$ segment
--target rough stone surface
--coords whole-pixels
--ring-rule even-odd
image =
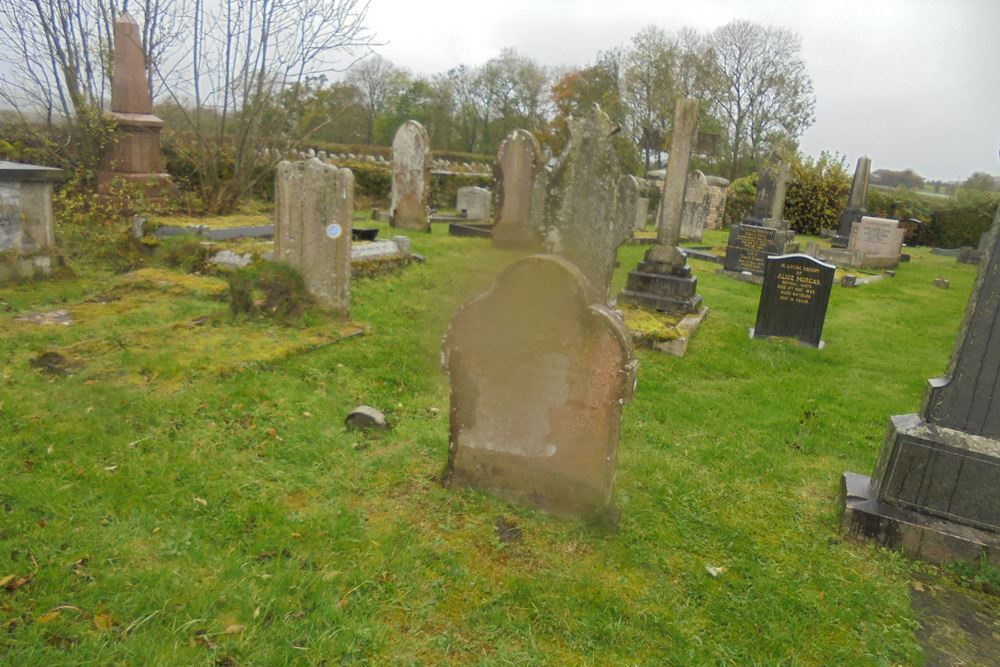
[[[170,177],[165,172],[160,146],[160,131],[165,123],[152,113],[152,101],[149,93],[140,26],[126,11],[114,22],[114,41],[111,116],[116,123],[115,140],[108,143],[98,175],[99,185],[106,186],[116,178],[147,185],[147,196],[156,197],[166,196],[170,189]]]
[[[724,215],[730,182],[724,178],[716,176],[706,176],[709,193],[709,210],[706,218],[706,222],[705,226],[709,229],[720,229],[724,227]]]
[[[938,278],[934,280],[934,286],[938,288],[946,289],[950,287],[950,281],[944,278]]]
[[[322,307],[347,315],[349,306],[349,296],[354,178],[349,168],[339,169],[313,158],[306,161],[278,163],[275,187],[275,259],[292,265],[302,273],[307,289]]]
[[[530,505],[559,516],[588,519],[613,519],[616,513],[612,499],[622,405],[633,397],[636,365],[629,336],[621,320],[605,305],[591,303],[586,277],[572,264],[562,257],[539,255],[521,260],[504,271],[490,290],[475,297],[462,307],[452,321],[444,342],[443,361],[451,382],[450,453],[444,479],[447,484],[481,489],[513,502]]]
[[[700,171],[696,171],[689,175],[685,193],[680,235],[682,239],[701,242],[709,211],[710,203],[709,187],[705,175]]]
[[[53,182],[62,178],[63,171],[56,169],[24,164],[0,161],[0,252],[10,252],[17,260],[10,263],[4,262],[0,272],[0,283],[17,278],[29,278],[39,275],[47,275],[58,260],[55,245],[52,205]]]
[[[625,288],[619,296],[623,302],[672,314],[685,314],[698,312],[702,299],[696,292],[697,281],[686,262],[686,256],[679,247],[688,166],[697,128],[699,103],[696,99],[682,98],[676,104],[672,138],[658,222],[657,242],[646,251],[643,261],[629,274]]]
[[[389,427],[388,421],[383,413],[375,408],[365,405],[361,405],[352,410],[345,419],[345,424],[348,428],[352,428],[360,430],[387,430]]]
[[[545,207],[545,244],[548,252],[566,257],[585,275],[590,286],[593,301],[607,302],[618,248],[632,235],[638,186],[633,177],[626,177],[627,184],[622,184],[617,156],[611,141],[616,129],[607,115],[595,104],[584,117],[569,122],[570,138],[549,179]],[[629,200],[623,207],[619,203],[623,195]]]
[[[490,191],[484,188],[473,186],[459,188],[457,192],[456,208],[459,212],[466,211],[466,219],[471,220],[488,221],[490,216],[490,201],[491,195]]]
[[[495,186],[497,191],[496,220],[493,230],[493,241],[495,246],[503,248],[536,248],[540,242],[539,230],[531,225],[534,182],[543,165],[542,152],[537,141],[531,133],[525,130],[518,129],[511,132],[500,145],[496,167]]]
[[[645,229],[649,215],[649,206],[650,202],[649,198],[643,197],[639,197],[636,202],[635,219],[635,231],[642,231]]]
[[[426,231],[430,229],[428,213],[430,186],[430,164],[431,154],[429,137],[425,128],[418,121],[410,120],[402,124],[397,131],[392,144],[392,184],[390,216],[392,226],[403,229]]]
[[[868,157],[861,157],[858,161],[853,178],[847,206],[840,216],[838,227],[836,234],[831,240],[833,247],[847,247],[849,242],[852,228],[855,223],[861,220],[866,211],[865,206],[870,177],[871,161]]]
[[[851,532],[938,562],[957,559],[974,561],[983,553],[996,564],[1000,557],[1000,406],[1000,210],[999,206],[980,269],[945,378],[931,379],[922,413],[892,417],[870,484],[869,499],[878,503],[864,511],[845,512],[845,527]],[[847,497],[847,510],[853,509]]]
[[[761,169],[759,173],[754,206],[750,218],[754,222],[778,229],[787,229],[788,225],[783,216],[789,168],[784,162]]]

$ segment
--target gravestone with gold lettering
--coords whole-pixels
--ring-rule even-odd
[[[784,204],[789,167],[785,164],[779,164],[762,169],[759,173],[755,203],[750,216],[741,222],[732,226],[724,260],[724,271],[740,273],[748,273],[758,276],[764,275],[765,259],[770,255],[781,255],[798,251],[798,246],[794,241],[794,233],[789,227],[789,221],[784,219]]]
[[[796,254],[767,257],[763,284],[755,326],[751,331],[753,338],[782,337],[791,337],[811,346],[822,347],[822,332],[836,269],[833,265],[820,262],[806,255]]]

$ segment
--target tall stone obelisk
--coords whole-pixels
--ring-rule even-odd
[[[995,567],[1000,566],[1000,206],[985,247],[986,252],[945,377],[930,380],[922,413],[892,416],[872,478],[845,472],[842,485],[845,507],[843,526],[849,534],[902,550],[933,562],[976,561],[984,555]]]
[[[139,25],[126,11],[114,23],[114,49],[112,83],[111,115],[117,126],[114,138],[106,148],[101,169],[98,173],[98,184],[105,187],[117,179],[148,185],[150,196],[165,195],[170,185],[170,178],[164,169],[160,145],[160,132],[165,123],[152,113],[152,101],[150,97]]]
[[[664,312],[683,315],[698,312],[702,297],[696,293],[697,279],[692,275],[685,256],[678,246],[679,242],[690,157],[695,138],[699,116],[699,107],[697,99],[683,98],[676,103],[671,144],[665,178],[662,203],[656,243],[646,253],[644,259],[635,270],[629,273],[625,289],[618,296],[623,302]]]
[[[855,223],[860,221],[866,212],[865,208],[870,176],[871,162],[870,158],[864,156],[859,158],[853,178],[847,207],[841,214],[836,235],[832,238],[831,243],[832,247],[847,248],[852,228]]]

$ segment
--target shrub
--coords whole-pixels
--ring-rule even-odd
[[[740,222],[749,216],[752,210],[756,194],[757,173],[737,179],[731,183],[728,192],[723,217],[724,223],[727,227]]]
[[[211,255],[210,248],[203,244],[201,237],[194,235],[180,235],[165,238],[161,240],[154,254],[155,258],[167,266],[173,268],[179,268],[189,273],[193,273],[205,271],[209,265],[208,261]]]
[[[301,274],[291,266],[280,262],[265,262],[235,271],[228,276],[230,303],[231,310],[235,314],[261,315],[278,319],[294,318],[303,314],[312,303]]]
[[[850,183],[843,159],[824,151],[817,160],[810,157],[794,160],[790,166],[790,172],[785,201],[784,215],[791,223],[791,228],[798,233],[817,235],[822,229],[837,229],[840,216],[847,203],[850,187]]]

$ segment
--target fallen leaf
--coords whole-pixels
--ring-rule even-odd
[[[46,624],[51,622],[55,620],[60,616],[61,612],[58,610],[54,610],[44,614],[40,616],[36,619],[36,623],[41,624]]]
[[[8,575],[0,579],[0,587],[2,587],[9,591],[13,591],[25,585],[31,581],[33,577],[29,576],[19,577],[15,575]]]
[[[924,591],[924,587],[921,582],[916,581],[912,581],[911,585],[913,589],[919,592],[923,592]]]
[[[347,606],[349,602],[347,598],[346,597],[340,599],[337,604],[337,607],[341,609],[346,607]]]
[[[230,635],[239,634],[243,632],[246,628],[245,624],[230,624],[223,632],[223,634]]]
[[[102,612],[94,615],[93,620],[93,624],[98,630],[107,631],[113,628],[114,622],[110,614]]]
[[[311,412],[305,411],[302,414],[303,417],[309,418],[312,416]]]
[[[708,574],[714,578],[725,572],[726,572],[727,568],[722,566],[717,567],[711,566],[706,565],[705,570]]]
[[[111,472],[115,471],[118,467],[118,465],[113,465],[109,466],[106,466],[104,469],[109,472]]]
[[[193,501],[204,506],[207,506],[208,504],[207,500],[204,499],[199,497],[193,497]]]

